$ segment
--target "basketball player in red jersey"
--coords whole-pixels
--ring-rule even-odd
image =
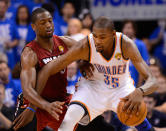
[[[57,130],[59,127],[63,119],[66,112],[66,108],[65,103],[69,102],[66,89],[67,83],[67,76],[66,78],[67,73],[66,69],[63,70],[49,77],[47,83],[43,89],[34,89],[36,84],[37,74],[46,64],[67,52],[67,49],[74,45],[77,42],[67,37],[60,37],[53,35],[54,29],[53,21],[50,13],[46,10],[42,8],[38,8],[32,12],[32,27],[36,34],[36,39],[26,45],[22,53],[21,58],[21,68],[22,66],[21,75],[21,80],[23,92],[24,97],[31,103],[26,110],[30,114],[36,110],[37,122],[37,130],[40,131],[47,126],[51,127],[52,129]],[[17,119],[16,119],[14,123],[15,125],[14,129],[16,130],[20,127],[25,124],[22,117]],[[34,108],[38,108],[37,110]]]

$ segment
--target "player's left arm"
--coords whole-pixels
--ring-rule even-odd
[[[124,34],[123,38],[122,42],[123,42],[122,46],[122,50],[124,58],[126,59],[130,59],[133,64],[139,73],[144,79],[145,81],[146,79],[145,84],[138,88],[136,88],[134,92],[122,99],[128,101],[126,102],[124,110],[128,110],[128,112],[133,111],[139,112],[139,106],[141,102],[143,99],[143,95],[147,95],[153,93],[158,87],[158,86],[157,82],[155,78],[152,74],[148,66],[141,56],[137,48],[135,43],[130,39],[126,36]]]

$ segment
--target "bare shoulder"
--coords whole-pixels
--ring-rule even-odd
[[[73,47],[75,45],[85,44],[88,43],[87,38],[85,38],[79,41],[77,41],[68,36],[60,36],[60,38],[67,46],[69,48]]]
[[[136,47],[136,46],[133,40],[128,37],[125,35],[123,35],[123,37],[122,41],[123,45],[122,45],[124,49],[132,48]]]
[[[29,47],[25,47],[21,55],[21,63],[22,67],[29,66],[35,66],[37,63],[38,62],[36,53]]]
[[[123,54],[126,59],[131,58],[129,56],[133,54],[134,51],[135,53],[138,52],[137,46],[136,45],[133,40],[128,37],[125,35],[123,35],[122,44],[122,50]]]

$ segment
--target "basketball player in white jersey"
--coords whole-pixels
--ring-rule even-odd
[[[72,62],[79,60],[84,60],[88,61],[93,65],[95,69],[93,75],[90,79],[84,79],[83,77],[79,83],[78,91],[74,95],[72,99],[69,107],[59,131],[72,131],[77,123],[81,124],[86,125],[96,117],[101,114],[105,111],[110,110],[116,112],[118,104],[121,100],[125,101],[124,111],[129,112],[127,113],[136,112],[139,116],[140,104],[143,99],[143,95],[147,95],[155,91],[158,86],[155,79],[149,69],[149,68],[142,58],[137,48],[131,39],[119,32],[115,32],[113,22],[109,19],[105,17],[99,17],[94,24],[92,33],[86,38],[82,40],[69,50],[67,53],[47,64],[39,74],[38,78],[38,82],[37,86],[41,88],[44,86],[49,76],[54,74],[63,69]],[[138,88],[135,88],[129,72],[129,61],[130,59],[138,71],[144,78],[146,81],[144,85]],[[146,119],[142,124],[136,127],[140,131],[150,131],[152,127]],[[70,39],[70,42],[77,43]]]

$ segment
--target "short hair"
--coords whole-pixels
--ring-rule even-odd
[[[93,27],[96,26],[94,27],[104,28],[108,28],[112,31],[115,29],[114,24],[112,20],[104,16],[100,16],[102,17],[97,18],[94,23]]]
[[[46,9],[42,8],[38,8],[36,9],[32,12],[31,19],[32,23],[34,24],[36,21],[37,15],[44,12],[48,12]]]
[[[122,26],[122,30],[126,24],[131,23],[134,31],[136,36],[137,31],[137,27],[136,23],[132,20],[125,20],[124,22],[123,20]]]

